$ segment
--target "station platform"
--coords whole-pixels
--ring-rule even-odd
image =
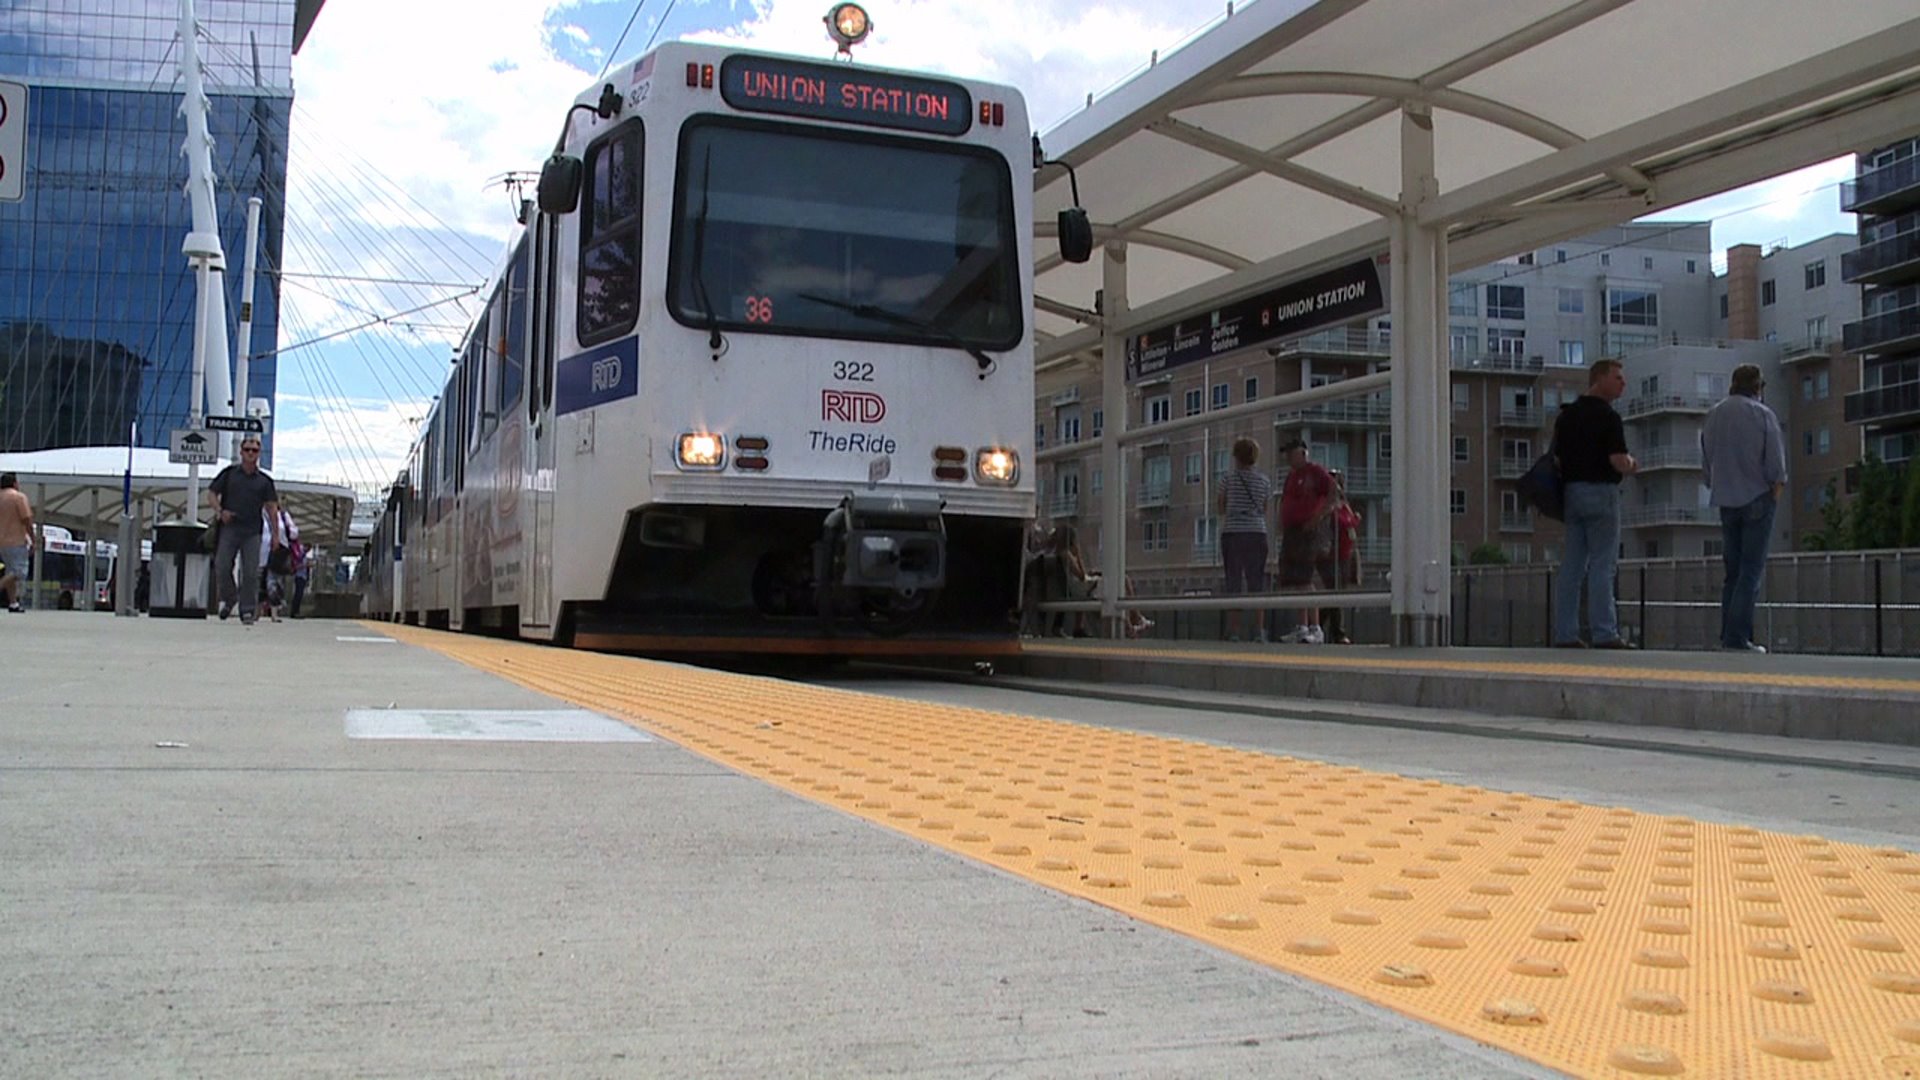
[[[1020,660],[997,667],[1040,678],[1284,698],[1292,701],[1397,706],[1574,723],[1593,723],[1778,737],[1920,745],[1920,659],[1794,654],[1630,650],[1461,648],[1441,649],[1049,638],[1024,640]]]
[[[1900,1076],[1920,1062],[1920,750],[1837,742],[1833,764],[1788,770],[1734,760],[1669,762],[1644,751],[1542,746],[1211,711],[1147,706],[966,684],[781,680],[375,624],[317,620],[244,628],[71,613],[0,620],[8,679],[0,745],[0,1075],[1190,1076]],[[1846,755],[1875,755],[1914,776],[1855,774]]]

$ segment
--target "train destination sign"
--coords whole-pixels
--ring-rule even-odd
[[[1194,362],[1212,359],[1250,346],[1291,338],[1384,311],[1386,306],[1377,266],[1372,259],[1365,259],[1172,323],[1130,337],[1126,350],[1126,376],[1129,382]]]
[[[949,135],[966,134],[972,122],[972,100],[967,88],[951,82],[849,67],[744,55],[728,57],[721,65],[721,95],[730,106],[745,110]]]

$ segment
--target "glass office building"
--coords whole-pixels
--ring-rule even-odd
[[[180,248],[191,224],[178,78],[179,0],[9,0],[0,6],[0,79],[28,86],[24,199],[0,204],[0,450],[21,451],[83,445],[123,445],[136,421],[141,445],[165,447],[170,429],[186,426],[197,286]],[[293,52],[320,5],[318,0],[196,0],[210,111],[220,233],[228,256],[227,309],[232,337],[240,310],[247,199],[263,199],[260,266],[277,267],[281,258]],[[278,336],[278,278],[263,273],[257,287],[248,396],[274,398]]]

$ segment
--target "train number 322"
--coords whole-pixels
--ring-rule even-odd
[[[874,365],[870,362],[837,361],[833,364],[833,377],[839,381],[874,382]]]

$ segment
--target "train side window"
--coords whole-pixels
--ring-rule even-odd
[[[636,322],[640,292],[640,260],[643,145],[641,124],[634,120],[588,147],[585,163],[588,196],[582,210],[577,322],[580,343],[591,344],[618,336],[630,330]]]
[[[501,294],[502,306],[496,310],[500,351],[499,391],[496,412],[502,419],[519,403],[524,382],[527,341],[528,266],[529,262],[528,245],[524,237],[510,262]]]
[[[541,253],[544,258],[544,265],[540,270],[540,355],[537,360],[541,371],[540,380],[541,408],[551,408],[554,394],[556,348],[554,342],[555,303],[557,272],[558,223],[555,219],[543,218]]]
[[[490,344],[491,308],[483,311],[468,341],[460,366],[460,373],[464,444],[468,454],[477,452],[486,431],[485,375],[491,350]]]
[[[458,433],[458,423],[462,410],[461,388],[462,382],[457,368],[450,377],[442,395],[439,413],[437,444],[440,449],[440,470],[436,500],[441,510],[445,509],[445,500],[457,491],[455,480],[455,462],[459,455],[457,451],[461,443]]]

